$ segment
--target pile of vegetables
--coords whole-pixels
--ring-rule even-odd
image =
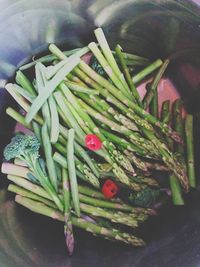
[[[2,165],[2,173],[6,174],[11,183],[7,189],[16,194],[15,201],[33,212],[44,215],[63,222],[68,252],[72,254],[74,247],[73,227],[79,227],[93,234],[111,240],[116,240],[136,246],[142,246],[146,243],[137,236],[137,228],[151,216],[156,214],[155,206],[165,195],[165,191],[169,192],[175,205],[184,205],[184,192],[188,192],[190,188],[196,186],[194,167],[193,138],[193,118],[190,114],[183,118],[182,103],[178,98],[172,105],[172,112],[168,100],[163,102],[161,115],[158,111],[158,96],[157,87],[169,63],[168,59],[164,60],[158,59],[151,63],[145,58],[124,52],[118,44],[115,51],[111,50],[101,28],[94,30],[98,43],[92,42],[86,47],[63,52],[52,43],[49,47],[51,54],[37,59],[21,67],[16,74],[16,83],[8,83],[5,87],[19,105],[20,111],[9,107],[6,111],[15,121],[25,127],[24,131],[16,133],[3,152],[5,160]],[[148,77],[149,81],[146,86],[146,95],[142,99],[136,87]],[[157,173],[165,175],[167,182],[164,187],[157,177]],[[34,71],[34,77],[31,81],[25,74],[28,69]],[[90,57],[90,63],[84,61],[85,54]]]

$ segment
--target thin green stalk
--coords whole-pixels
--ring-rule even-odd
[[[196,186],[196,179],[194,163],[194,145],[193,128],[193,115],[189,114],[187,114],[185,120],[185,133],[187,152],[187,156],[186,154],[187,162],[187,167],[189,182],[191,187],[195,188]]]
[[[27,129],[32,130],[32,128],[31,124],[26,123],[24,116],[22,115],[11,107],[8,107],[6,110],[6,114],[7,114],[11,117],[17,122],[26,127]]]
[[[64,98],[64,101],[66,105],[69,109],[72,114],[72,115],[77,122],[81,127],[82,129],[85,133],[86,134],[90,134],[91,132],[91,131],[88,127],[85,121],[86,120],[83,120],[79,113],[77,111],[72,104],[68,99]]]
[[[30,108],[30,104],[26,101],[26,99],[19,94],[15,89],[11,83],[7,83],[9,84],[6,84],[5,88],[14,99],[27,113]],[[34,117],[34,120],[41,124],[43,123],[43,121],[39,115],[37,113]],[[28,124],[30,123],[26,121],[26,124]]]
[[[107,74],[108,76],[116,87],[117,88],[119,88],[124,95],[128,97],[129,97],[134,100],[133,96],[130,93],[127,83],[125,87],[121,81],[120,78],[122,74],[120,71],[120,76],[117,76],[115,72],[114,72],[112,68],[109,64],[109,61],[107,61],[97,46],[94,42],[91,42],[88,46],[101,65]],[[124,83],[126,83],[125,81],[124,79]]]
[[[170,174],[169,177],[170,186],[172,194],[172,200],[175,206],[176,205],[184,205],[184,200],[182,194],[182,192],[179,180],[178,179],[175,174]],[[161,115],[161,119],[167,123],[171,123],[172,118],[170,108],[170,101],[164,101],[162,104]],[[173,143],[170,138],[168,141],[167,139],[168,145],[172,150],[174,146]],[[175,115],[174,120],[174,124],[176,125],[180,123],[180,119],[176,121],[177,117]]]
[[[149,110],[150,114],[151,114],[155,117],[157,118],[159,117],[158,102],[158,92],[157,87],[154,91],[154,95],[151,101],[149,106]]]
[[[31,191],[24,189],[21,187],[13,184],[9,184],[8,188],[8,192],[9,191],[22,196],[25,197],[38,201],[43,203],[49,207],[56,208],[56,205],[51,201],[43,197],[38,195],[39,194],[34,193]]]
[[[162,60],[160,59],[158,59],[152,63],[148,66],[146,67],[132,78],[134,84],[138,84],[140,82],[150,74],[153,72],[163,64]]]
[[[54,161],[58,164],[63,168],[67,169],[68,168],[67,164],[67,160],[62,155],[57,152],[55,152],[53,156]],[[80,172],[81,171],[76,170],[76,172],[77,176],[83,180],[83,181],[88,182],[88,180],[85,175]]]
[[[65,81],[65,83],[69,89],[73,91],[83,93],[85,96],[90,95],[88,96],[93,95],[97,95],[99,94],[98,90],[92,89],[88,89],[90,88],[83,86],[85,85],[80,85],[74,82],[69,81]]]
[[[161,121],[162,121],[167,124],[169,124],[171,122],[172,118],[172,113],[170,111],[170,100],[167,100],[163,101],[161,109]]]
[[[184,200],[182,196],[181,187],[180,189],[180,184],[177,178],[174,174],[172,174],[169,176],[170,182],[170,186],[172,193],[172,200],[175,206],[176,205],[184,205]]]
[[[15,79],[18,84],[22,86],[22,88],[23,88],[31,94],[31,95],[36,96],[36,94],[35,89],[33,85],[29,80],[23,73],[21,70],[18,70],[16,74],[16,75]]]
[[[117,45],[115,51],[116,51],[116,55],[118,56],[120,64],[121,64],[122,68],[124,74],[128,84],[135,99],[138,105],[142,107],[142,103],[141,102],[140,96],[132,80],[131,75],[130,76],[129,70],[126,64],[124,56],[122,52],[122,47],[121,49],[120,45]]]
[[[17,92],[21,95],[27,100],[31,103],[34,101],[35,97],[36,96],[34,96],[25,89],[16,84],[12,84],[16,91]]]
[[[124,58],[128,63],[129,59],[131,61],[137,62],[135,63],[140,63],[144,65],[149,63],[149,59],[148,59],[144,57],[143,57],[133,54],[125,52],[122,52]],[[112,51],[113,55],[116,56],[116,51]]]
[[[64,215],[65,223],[64,230],[66,241],[66,243],[70,256],[73,252],[74,248],[74,238],[72,226],[71,215],[71,203],[70,194],[69,179],[67,171],[65,168],[62,168],[62,180],[63,190],[64,208]]]
[[[39,95],[41,94],[43,90],[45,85],[46,85],[46,80],[45,76],[46,72],[46,68],[43,64],[39,63],[37,63],[35,67],[36,85],[37,90]],[[51,128],[51,117],[50,110],[49,106],[48,101],[45,101],[41,109],[42,110],[42,114],[43,118],[47,125],[49,132]],[[30,102],[33,103],[34,101]]]
[[[48,132],[46,122],[42,127],[41,133],[42,137],[43,148],[44,150],[46,160],[46,164],[48,172],[49,177],[52,184],[56,191],[58,190],[58,180],[56,172],[56,170],[54,162],[52,155],[52,149],[50,141]]]
[[[110,65],[113,71],[119,79],[121,82],[121,83],[126,90],[126,91],[130,93],[129,89],[124,77],[119,68],[117,64],[110,48],[103,31],[102,28],[99,28],[94,31],[94,32],[99,44],[104,55],[106,59]]]
[[[50,139],[51,143],[56,143],[58,139],[59,135],[59,117],[56,104],[55,100],[52,94],[49,98],[48,103],[49,103],[49,107],[51,116],[51,124]]]
[[[10,181],[14,183],[21,188],[23,188],[29,191],[33,192],[37,195],[49,200],[52,200],[52,198],[42,187],[32,183],[26,179],[23,178],[19,176],[13,175],[7,175],[7,179]]]
[[[37,123],[33,121],[32,124],[32,126],[34,133],[39,141],[42,146],[41,128],[40,125]],[[23,117],[24,122],[25,122],[25,118]]]
[[[54,94],[57,104],[63,112],[66,119],[70,121],[71,127],[73,127],[74,128],[76,133],[80,139],[81,140],[84,142],[85,138],[85,134],[84,132],[78,124],[71,113],[71,112],[65,103],[63,97],[62,93],[58,91],[59,92],[54,93]]]
[[[101,192],[94,189],[90,187],[83,185],[78,185],[79,193],[89,196],[93,199],[105,199],[104,195]]]
[[[170,61],[168,60],[170,59],[165,59],[162,65],[155,76],[152,82],[147,85],[148,87],[147,93],[146,94],[143,100],[143,105],[145,110],[149,105],[154,97],[154,96],[156,93],[157,88],[160,81],[165,72],[167,67],[168,67]]]
[[[183,104],[181,99],[176,99],[173,103],[172,108],[172,112],[174,120],[173,127],[174,125],[174,130],[177,131],[184,139],[184,123],[182,115],[183,108]],[[184,159],[184,145],[178,144],[174,144],[175,147],[175,151],[179,153],[182,157],[183,161]]]
[[[1,172],[5,174],[12,175],[21,176],[27,179],[28,179],[28,174],[31,173],[32,173],[29,169],[28,167],[20,166],[17,165],[9,162],[3,162],[1,166]]]
[[[67,157],[68,173],[70,182],[72,198],[75,210],[77,216],[80,217],[80,207],[78,191],[78,186],[77,182],[75,165],[74,154],[74,129],[70,129],[69,132],[68,136],[67,151]]]

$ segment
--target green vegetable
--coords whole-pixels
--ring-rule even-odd
[[[138,105],[142,107],[142,105],[141,101],[140,96],[132,80],[131,76],[129,72],[129,70],[126,64],[123,53],[122,52],[122,48],[119,46],[121,45],[117,45],[115,50],[118,57],[123,70],[125,76],[128,84],[135,99],[135,101]]]
[[[51,145],[49,136],[46,123],[43,124],[41,132],[43,146],[46,162],[47,169],[48,171],[48,175],[51,182],[53,186],[56,191],[58,190],[58,178],[57,176],[55,164],[52,155],[52,147]]]
[[[57,195],[55,190],[49,181],[49,179],[46,173],[46,172],[42,166],[41,163],[39,156],[39,152],[40,144],[37,138],[33,135],[33,136],[29,135],[17,134],[16,136],[12,138],[11,143],[6,146],[4,150],[4,155],[5,159],[9,161],[10,160],[16,158],[18,158],[26,162],[29,168],[34,175],[37,179],[38,181],[43,187],[53,198],[55,202],[55,203],[61,211],[63,210],[63,206],[61,201]]]
[[[76,173],[74,157],[74,133],[75,135],[74,129],[70,129],[69,131],[67,147],[67,158],[68,172],[71,189],[72,198],[74,206],[76,213],[77,216],[80,217],[80,207],[78,191],[78,187]]]
[[[74,248],[74,238],[72,226],[71,215],[71,198],[68,174],[66,169],[62,168],[62,180],[63,190],[64,208],[64,218],[65,222],[64,231],[66,240],[66,244],[69,252],[69,255],[72,255]]]
[[[29,124],[34,117],[45,102],[53,92],[60,83],[61,82],[62,82],[66,75],[78,64],[80,59],[77,57],[71,56],[67,62],[57,73],[49,82],[47,82],[43,89],[42,89],[40,94],[37,97],[33,103],[31,107],[26,116],[26,120]]]
[[[97,224],[90,222],[85,219],[80,218],[76,218],[74,215],[72,218],[72,224],[77,227],[85,230],[96,235],[98,235],[103,236],[112,240],[120,240],[120,241],[125,243],[130,244],[137,246],[144,246],[145,244],[143,240],[131,234],[124,232],[120,231],[119,229],[113,228],[107,228],[100,226]],[[32,211],[52,218],[60,221],[64,221],[64,217],[63,214],[56,210],[46,206],[42,203],[41,202],[37,202],[28,198],[23,197],[19,195],[17,195],[15,199],[16,202]]]
[[[193,128],[193,115],[189,114],[186,116],[185,123],[185,134],[187,150],[187,167],[189,182],[191,187],[195,188],[196,186],[196,179],[194,161],[194,145]]]

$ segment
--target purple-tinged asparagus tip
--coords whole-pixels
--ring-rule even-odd
[[[65,240],[69,255],[72,255],[74,250],[74,239],[72,227],[72,224],[68,224],[67,228],[65,225]]]

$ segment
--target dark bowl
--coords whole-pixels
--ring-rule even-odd
[[[34,55],[46,50],[49,43],[53,42],[66,49],[84,46],[94,39],[93,30],[98,26],[103,27],[111,46],[119,42],[126,51],[146,56],[152,60],[159,57],[164,58],[168,57],[172,60],[167,74],[181,96],[187,111],[194,114],[196,170],[199,179],[200,161],[200,65],[200,1],[196,0],[196,5],[193,1],[179,0],[120,0],[67,0],[61,1],[45,0],[41,1],[35,0],[0,0],[0,86],[3,88],[6,81],[12,77],[16,69]],[[147,247],[138,249],[115,243],[111,243],[100,238],[96,238],[79,230],[75,230],[76,240],[76,249],[72,257],[68,256],[66,251],[62,224],[32,213],[14,203],[12,194],[7,193],[7,181],[1,174],[0,189],[0,267],[30,267],[34,266],[45,267],[81,267],[91,266],[140,267],[193,267],[200,266],[200,195],[198,187],[187,195],[185,207],[175,207],[169,202],[160,211],[160,215],[148,221],[143,230],[143,234],[148,242]],[[6,106],[16,105],[2,88],[0,92],[0,145],[1,161],[4,145],[8,143],[14,128],[14,123],[5,113]]]

